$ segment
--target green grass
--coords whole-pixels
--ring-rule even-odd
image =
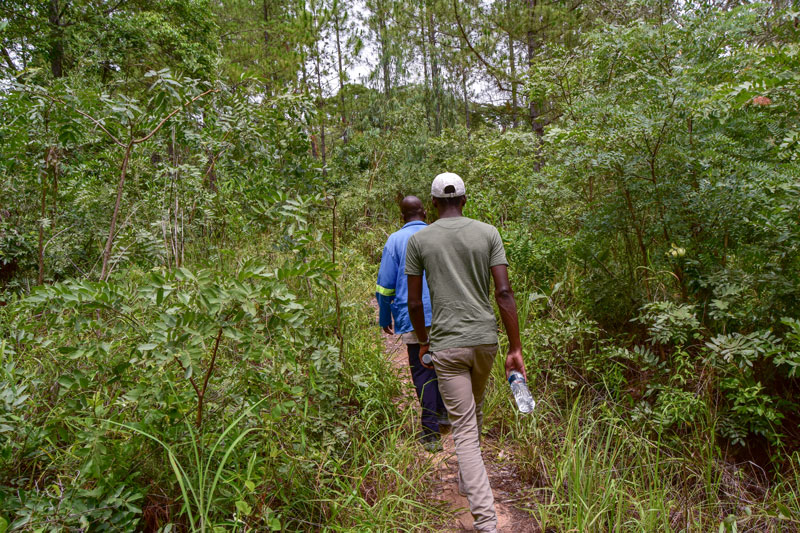
[[[140,461],[124,502],[139,504],[145,489],[167,495],[168,521],[181,530],[214,531],[216,526],[239,532],[251,527],[308,531],[437,531],[453,518],[431,492],[436,470],[416,443],[417,408],[411,388],[399,378],[385,352],[370,300],[377,271],[374,256],[386,233],[376,228],[353,235],[340,250],[340,289],[345,349],[334,413],[314,412],[315,398],[294,398],[283,389],[268,390],[269,413],[227,404],[225,395],[261,385],[259,374],[269,372],[296,378],[297,360],[262,361],[252,367],[240,366],[235,353],[226,352],[221,363],[234,370],[215,379],[214,410],[208,412],[210,428],[199,433],[187,422],[150,424],[164,433],[152,435],[123,417],[138,418],[138,413],[120,410],[115,427],[95,423],[109,417],[95,414],[123,398],[124,391],[112,383],[104,390],[92,381],[53,392],[49,388],[62,372],[56,352],[43,345],[18,357],[7,340],[0,341],[4,381],[0,382],[6,423],[28,428],[30,436],[43,426],[60,441],[40,442],[32,450],[25,440],[8,441],[4,476],[28,491],[28,508],[14,508],[7,500],[0,509],[0,518],[30,531],[51,520],[47,505],[59,501],[54,495],[75,478],[89,451],[113,448],[131,455],[115,457],[102,473],[126,466],[130,457]],[[484,408],[487,449],[500,450],[522,485],[514,504],[531,514],[544,531],[754,531],[779,532],[800,531],[800,453],[784,458],[785,471],[769,476],[760,475],[749,465],[726,462],[716,438],[717,419],[708,405],[694,426],[661,435],[644,423],[632,421],[630,407],[599,384],[570,387],[552,375],[552,369],[530,366],[548,355],[526,353],[531,389],[538,406],[530,417],[516,413],[505,379],[503,348],[495,362]],[[316,294],[313,300],[328,336],[334,304],[332,291]],[[539,320],[522,287],[516,287],[524,325]],[[85,479],[67,497],[104,488]],[[280,411],[279,402],[292,399],[299,408]],[[98,364],[89,360],[79,362],[87,374]],[[124,518],[132,523],[140,516],[129,508]],[[139,434],[139,445],[124,441]],[[250,368],[254,375],[242,377],[242,368]],[[13,405],[20,397],[25,413]],[[68,510],[58,518],[68,525]]]
[[[519,497],[519,504],[535,516],[544,531],[697,531],[756,531],[779,532],[800,530],[800,510],[798,500],[798,453],[793,454],[790,471],[771,486],[756,479],[745,465],[733,465],[722,460],[714,436],[713,417],[709,414],[707,423],[692,430],[680,438],[659,436],[629,421],[625,408],[612,403],[591,388],[563,398],[563,391],[548,390],[543,383],[534,381],[530,385],[538,405],[532,416],[518,415],[513,409],[503,382],[502,358],[498,357],[495,368],[495,380],[487,399],[487,427],[499,447],[507,452],[525,486]]]
[[[523,486],[514,504],[530,513],[545,531],[628,531],[632,532],[671,531],[800,531],[800,491],[800,453],[793,454],[789,470],[769,484],[753,475],[747,465],[735,465],[725,461],[716,438],[716,418],[708,405],[696,426],[687,428],[680,434],[660,435],[647,426],[631,420],[629,405],[616,403],[614,394],[600,386],[564,387],[563,382],[529,367],[530,387],[538,405],[531,417],[516,413],[505,379],[503,347],[495,362],[484,408],[486,433],[491,437],[490,445],[504,452],[502,461],[512,466]],[[376,266],[353,258],[348,278],[363,280],[348,287],[347,294],[370,294]],[[516,287],[522,324],[536,320],[524,287]],[[353,248],[372,254],[371,235],[358,235]],[[360,318],[364,331],[378,330],[371,312]],[[405,453],[403,440],[394,442],[396,455]],[[529,366],[534,354],[525,353]],[[427,510],[435,521],[433,509]],[[355,286],[364,287],[354,293]]]

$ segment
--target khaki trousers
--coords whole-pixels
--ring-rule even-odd
[[[466,493],[476,529],[480,531],[495,531],[497,524],[493,495],[481,453],[479,440],[483,417],[482,408],[486,387],[498,348],[498,344],[443,349],[431,355],[438,378],[440,392],[452,424],[452,431],[460,472],[462,488]]]

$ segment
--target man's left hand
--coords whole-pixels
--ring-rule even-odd
[[[387,334],[391,335],[394,333],[393,329],[391,325],[381,328]]]
[[[512,370],[516,370],[522,373],[527,381],[527,377],[525,367],[522,355],[522,348],[510,350],[507,355],[505,365],[506,375],[507,379]]]

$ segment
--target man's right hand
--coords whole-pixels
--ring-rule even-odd
[[[429,365],[423,362],[423,356],[427,353],[429,353],[430,348],[430,344],[429,342],[420,345],[419,357],[420,363],[423,367],[430,369],[434,369],[434,365]]]
[[[391,325],[381,328],[387,334],[391,335],[394,333]]]

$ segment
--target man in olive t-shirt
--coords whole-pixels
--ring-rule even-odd
[[[491,284],[491,267],[508,264],[500,235],[494,226],[465,217],[440,218],[420,236],[409,241],[407,251],[406,274],[427,272],[427,277],[437,279],[436,287],[431,287],[431,296],[436,305],[432,307],[433,314],[430,338],[432,352],[454,347],[498,344],[497,325],[492,305],[489,299]]]
[[[437,176],[432,183],[432,199],[439,215],[438,221],[412,235],[407,246],[405,272],[408,276],[408,311],[420,344],[420,361],[429,350],[439,381],[439,388],[450,418],[459,466],[459,491],[467,496],[476,529],[480,531],[496,531],[497,521],[491,489],[481,454],[479,442],[484,394],[497,349],[497,325],[489,295],[492,278],[495,285],[495,298],[509,339],[509,351],[505,362],[506,376],[514,369],[525,374],[520,338],[516,306],[508,278],[506,256],[496,227],[462,216],[466,200],[464,183],[457,174],[445,173]],[[427,278],[433,313],[429,340],[426,332],[422,300],[422,275],[424,271]]]

